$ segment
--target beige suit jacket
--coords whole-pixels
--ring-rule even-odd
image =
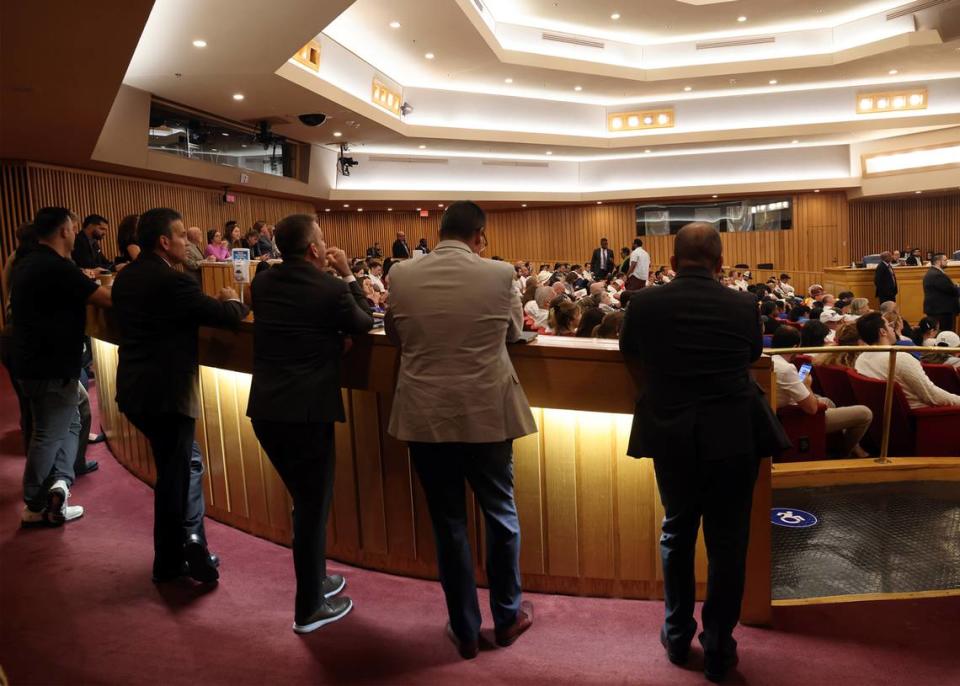
[[[389,298],[388,333],[401,341],[401,361],[388,432],[400,440],[431,443],[444,442],[488,443],[517,438],[537,431],[529,405],[507,352],[506,343],[518,339],[522,328],[522,306],[512,287],[514,269],[510,264],[481,258],[460,241],[441,241],[433,252],[421,258],[394,264],[389,274]]]

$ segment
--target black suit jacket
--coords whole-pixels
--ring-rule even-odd
[[[596,248],[593,252],[591,260],[591,271],[596,278],[605,277],[613,270],[615,257],[612,250],[606,248],[606,268],[602,270],[600,266],[602,248]]]
[[[955,314],[960,313],[960,290],[945,273],[932,266],[925,275],[923,280],[924,296],[923,312],[930,315]]]
[[[876,295],[880,303],[887,301],[895,301],[898,289],[893,270],[893,267],[885,262],[881,261],[875,269],[874,280]]]
[[[82,231],[77,234],[71,256],[75,264],[79,267],[85,269],[94,269],[98,268],[107,269],[113,269],[113,263],[103,255],[98,242],[91,239]]]
[[[749,367],[762,354],[762,336],[755,295],[725,288],[705,270],[683,271],[668,285],[636,291],[630,299],[621,332],[620,347],[640,389],[627,453],[632,456],[678,461],[750,459],[777,454],[789,444],[757,383],[751,377]]]
[[[119,361],[117,375],[116,399],[121,412],[133,414],[174,413],[196,418],[200,410],[198,384],[198,330],[200,326],[236,327],[250,309],[236,301],[223,302],[203,294],[196,279],[188,274],[175,270],[156,254],[143,252],[139,257],[118,273],[112,289],[113,311],[120,327]]]
[[[392,248],[392,257],[397,258],[409,258],[411,255],[408,245],[399,239],[394,241]]]
[[[356,281],[347,283],[321,271],[305,260],[288,260],[255,277],[251,287],[254,316],[254,368],[247,413],[253,419],[287,422],[329,422],[345,420],[340,389],[340,362],[343,352],[343,334],[359,334],[370,330],[374,322],[369,305]]]

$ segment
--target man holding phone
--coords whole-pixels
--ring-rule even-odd
[[[795,355],[791,354],[785,355],[780,354],[772,357],[777,387],[776,395],[778,408],[796,404],[804,413],[816,415],[821,405],[825,405],[826,431],[827,435],[839,432],[843,434],[843,452],[841,457],[869,457],[868,453],[860,447],[859,442],[870,426],[872,419],[872,412],[868,407],[860,405],[837,408],[831,399],[818,397],[812,390],[811,364],[803,364],[799,371],[793,363]],[[775,349],[794,348],[799,347],[801,339],[800,332],[793,327],[782,325],[774,332],[771,347]]]

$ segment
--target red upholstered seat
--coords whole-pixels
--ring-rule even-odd
[[[960,420],[960,407],[929,407],[910,409],[902,389],[895,382],[888,456],[955,456],[960,454],[960,432],[956,429]],[[884,403],[887,381],[865,377],[852,370],[847,371],[856,401],[870,408],[873,413],[873,420],[867,435],[878,446],[881,442]]]
[[[927,375],[933,383],[942,389],[954,394],[960,395],[960,369],[951,365],[941,364],[924,364],[922,366]]]
[[[825,408],[821,405],[817,413],[812,415],[806,413],[796,405],[789,405],[777,410],[778,417],[793,445],[789,450],[781,454],[775,461],[780,462],[791,462],[827,459],[827,449]]]
[[[847,407],[858,403],[854,397],[846,367],[831,365],[815,365],[812,371],[815,387],[819,386],[822,395],[833,401],[837,407]]]

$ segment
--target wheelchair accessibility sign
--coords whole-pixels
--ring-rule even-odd
[[[771,522],[775,525],[790,528],[806,528],[814,526],[818,523],[817,517],[811,513],[797,509],[779,508],[773,508],[771,511]]]

